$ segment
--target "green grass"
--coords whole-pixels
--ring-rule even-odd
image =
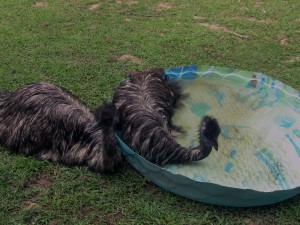
[[[263,72],[276,78],[295,88],[300,89],[300,58],[299,37],[300,19],[299,14],[300,0],[281,1],[277,0],[255,1],[250,0],[236,1],[230,0],[186,1],[174,0],[170,1],[170,10],[157,11],[158,1],[69,0],[51,0],[41,7],[34,6],[35,1],[6,0],[0,2],[0,90],[12,90],[31,82],[41,80],[52,82],[68,88],[93,108],[112,97],[113,88],[131,70],[158,66],[164,68],[192,64],[206,64],[231,67],[246,70]],[[90,172],[84,167],[74,167],[70,168],[47,162],[38,161],[33,158],[12,154],[1,147],[0,155],[0,224],[166,224],[300,224],[300,196],[273,206],[239,209],[213,206],[188,200],[165,191],[148,182],[126,164],[115,176],[103,175]],[[127,61],[119,61],[113,60],[124,54],[129,54],[142,60],[144,64],[140,65]],[[100,3],[98,8],[90,10],[90,4]],[[237,34],[248,36],[240,39]]]

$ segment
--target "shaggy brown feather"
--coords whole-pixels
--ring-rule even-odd
[[[199,132],[200,146],[193,148],[185,148],[178,144],[176,142],[172,136],[172,131],[175,127],[172,123],[171,119],[178,104],[183,95],[181,90],[176,83],[166,81],[163,77],[164,73],[163,69],[152,69],[141,72],[134,72],[129,75],[129,79],[122,82],[116,90],[113,101],[120,114],[120,121],[122,133],[122,138],[127,145],[139,154],[151,162],[160,165],[171,163],[183,163],[203,159],[209,155],[213,147],[218,148],[217,139],[220,132],[220,128],[216,119],[208,116],[204,117],[200,125]]]
[[[69,165],[79,165],[86,164],[90,170],[104,172],[113,172],[121,160],[121,155],[114,136],[114,127],[117,110],[110,104],[105,104],[97,110],[95,116],[89,108],[75,96],[65,89],[49,83],[39,82],[22,87],[16,91],[4,92],[0,92],[0,143],[15,152],[19,152],[29,155],[35,155],[40,159],[45,159]]]

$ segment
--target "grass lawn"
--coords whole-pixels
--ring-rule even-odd
[[[276,78],[295,88],[300,89],[300,0],[281,1],[277,0],[200,0],[186,1],[174,0],[165,2],[154,0],[46,0],[42,2],[23,0],[4,0],[0,4],[0,90],[12,90],[28,83],[41,80],[55,83],[69,89],[94,109],[104,101],[111,100],[113,89],[128,71],[158,66],[163,68],[193,64],[204,64],[224,66],[253,71],[259,71]],[[239,209],[214,206],[191,201],[160,189],[139,175],[126,163],[118,173],[112,176],[89,172],[85,167],[68,167],[10,153],[4,148],[0,148],[0,224],[201,224],[300,224],[300,196],[276,205],[262,207]]]

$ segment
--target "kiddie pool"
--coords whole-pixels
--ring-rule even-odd
[[[165,76],[170,79],[178,80],[184,91],[189,95],[184,101],[183,107],[176,111],[173,120],[175,124],[182,127],[186,134],[176,138],[176,141],[186,147],[198,145],[197,134],[198,125],[203,115],[212,115],[218,119],[222,130],[219,139],[219,151],[213,151],[205,160],[179,165],[167,165],[163,167],[156,166],[134,152],[121,140],[120,135],[116,134],[122,153],[131,165],[135,169],[142,175],[157,185],[176,194],[201,202],[224,206],[245,207],[271,204],[288,199],[300,193],[300,92],[264,74],[213,66],[191,66],[165,69]]]

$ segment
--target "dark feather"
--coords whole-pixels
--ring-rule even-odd
[[[19,152],[29,155],[34,155],[41,159],[46,159],[68,165],[79,165],[86,164],[92,170],[103,172],[109,172],[114,171],[121,160],[121,155],[114,138],[114,132],[113,127],[115,115],[115,111],[112,105],[106,104],[98,109],[95,116],[89,108],[74,95],[65,89],[48,83],[40,82],[22,87],[16,91],[6,92],[0,92],[0,143],[15,152]]]
[[[171,163],[183,163],[202,159],[208,156],[212,149],[214,142],[217,138],[220,131],[218,123],[213,123],[217,121],[210,117],[204,118],[200,126],[200,146],[193,148],[185,148],[178,144],[176,142],[172,136],[172,131],[175,127],[172,123],[171,119],[174,113],[175,108],[179,106],[179,102],[184,96],[178,84],[165,80],[163,69],[152,69],[141,72],[134,72],[129,75],[129,79],[122,82],[115,92],[113,101],[120,114],[120,122],[122,133],[122,137],[127,145],[139,154],[151,162],[160,165]],[[213,142],[210,137],[214,138]],[[215,128],[210,127],[215,125]]]

